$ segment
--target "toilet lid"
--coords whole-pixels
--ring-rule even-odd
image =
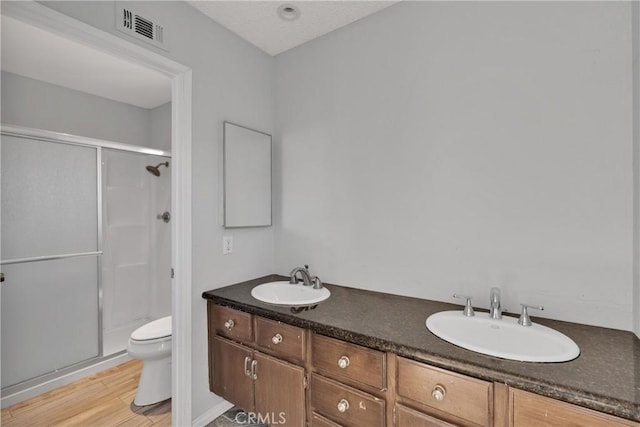
[[[172,332],[171,325],[171,316],[167,316],[153,321],[142,326],[135,330],[131,335],[131,339],[138,341],[151,340],[171,336]]]

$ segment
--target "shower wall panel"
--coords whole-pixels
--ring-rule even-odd
[[[159,178],[146,171],[146,165],[155,165],[167,159],[160,157],[102,149],[103,173],[103,328],[105,336],[105,354],[125,349],[128,336],[134,329],[150,320],[170,314],[170,227],[156,217],[170,207],[170,170],[163,167]]]
[[[155,220],[152,223],[152,240],[153,246],[152,255],[152,276],[153,280],[152,293],[150,312],[152,318],[158,318],[169,315],[171,311],[171,227],[169,223],[159,220],[154,216]],[[155,215],[170,211],[171,203],[171,169],[165,169],[160,177],[151,177],[152,181],[152,192],[154,196],[152,200],[152,211]],[[150,157],[149,162],[154,158]]]

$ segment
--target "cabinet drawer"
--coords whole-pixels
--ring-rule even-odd
[[[472,423],[483,426],[487,426],[491,424],[493,384],[450,372],[410,360],[398,357],[397,378],[398,395],[404,398],[409,399],[446,414],[452,415]],[[441,401],[436,398],[442,396]]]
[[[386,357],[385,353],[357,345],[314,334],[312,338],[312,358],[314,367],[320,372],[327,376],[338,379],[345,378],[383,390],[386,386]]]
[[[338,424],[333,422],[322,416],[316,413],[312,413],[311,423],[311,427],[343,427]]]
[[[300,362],[304,361],[305,349],[305,331],[300,328],[255,316],[255,340],[257,345],[268,352],[282,357],[288,359]]]
[[[533,425],[543,427],[607,427],[640,426],[640,424],[632,421],[619,418],[574,405],[520,390],[510,389],[511,393],[512,411],[510,426],[524,426]]]
[[[253,339],[252,316],[250,314],[224,306],[216,305],[214,307],[214,317],[213,315],[214,328],[217,334],[238,341],[246,343],[251,343]]]
[[[313,373],[311,382],[310,395],[310,402],[311,410],[318,413],[339,424],[348,427],[372,427],[385,425],[385,402],[381,399]]]
[[[455,427],[453,424],[437,419],[425,414],[400,405],[396,405],[395,410],[395,427]]]

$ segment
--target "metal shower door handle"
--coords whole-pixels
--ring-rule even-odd
[[[170,221],[171,217],[170,213],[167,211],[163,212],[165,213],[159,214],[157,215],[157,219],[160,219],[167,223]]]

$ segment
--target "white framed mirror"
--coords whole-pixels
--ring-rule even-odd
[[[223,223],[224,228],[272,226],[272,203],[271,199],[272,185],[272,173],[271,169],[272,151],[272,139],[271,135],[226,121],[223,124],[223,202],[224,206]]]

